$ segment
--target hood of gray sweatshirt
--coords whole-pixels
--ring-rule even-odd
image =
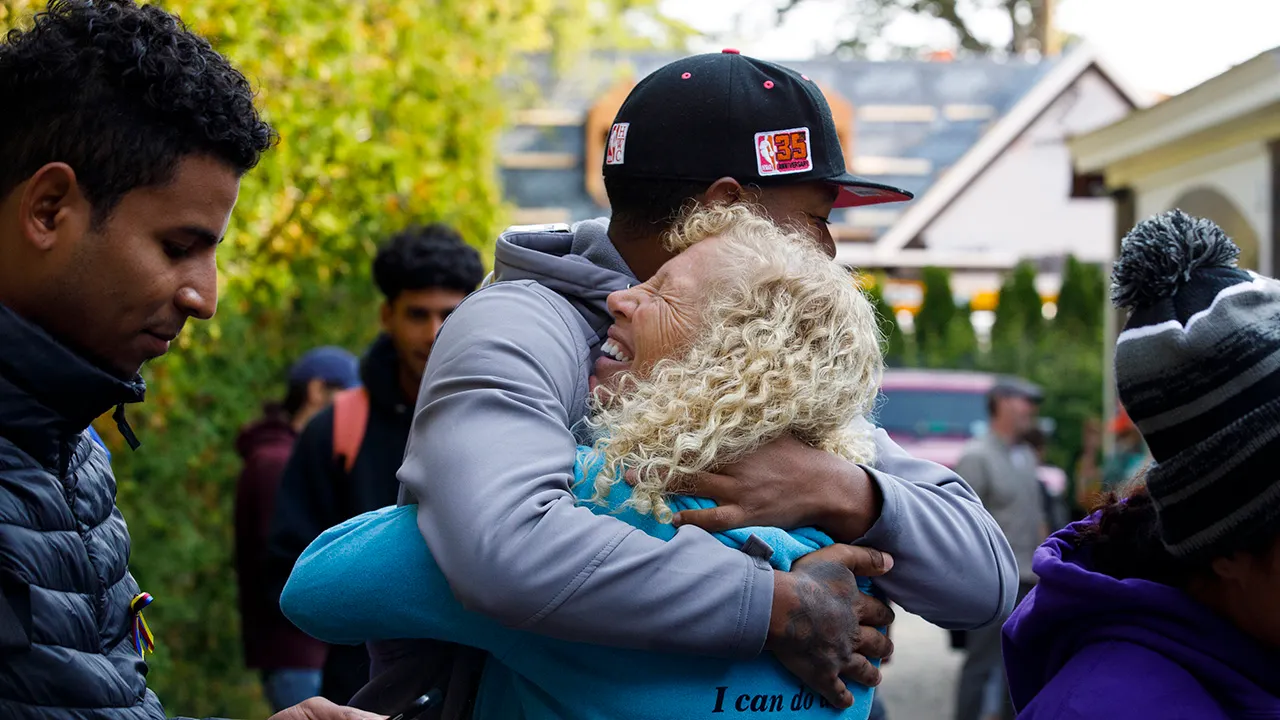
[[[572,305],[590,331],[588,338],[594,355],[613,321],[606,305],[608,295],[638,282],[608,237],[608,219],[600,218],[567,225],[517,226],[502,234],[496,243],[494,271],[490,281],[533,281],[557,293]]]

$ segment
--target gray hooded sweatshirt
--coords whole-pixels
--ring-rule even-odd
[[[402,499],[419,502],[418,525],[460,603],[507,625],[566,640],[621,647],[732,657],[753,657],[762,651],[771,613],[774,573],[767,562],[726,546],[697,527],[685,527],[665,542],[617,519],[578,505],[571,487],[577,442],[571,428],[585,415],[590,373],[612,319],[604,304],[609,293],[637,282],[607,236],[607,221],[595,219],[567,228],[511,228],[496,243],[494,282],[473,293],[454,311],[440,332],[426,370],[404,464],[398,476],[407,491]],[[1019,577],[1008,543],[969,485],[947,468],[907,456],[883,431],[876,431],[877,465],[867,470],[883,494],[882,515],[860,543],[891,553],[896,567],[876,583],[899,606],[945,628],[974,628],[1002,619],[1012,610]]]

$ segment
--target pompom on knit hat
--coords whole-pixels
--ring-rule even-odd
[[[1157,509],[1163,545],[1176,557],[1205,559],[1237,550],[1275,528],[1280,518],[1280,281],[1236,268],[1239,249],[1215,223],[1174,210],[1139,223],[1123,240],[1112,278],[1112,302],[1131,313],[1116,345],[1115,370],[1120,401],[1146,441],[1154,461],[1146,476],[1147,489]]]

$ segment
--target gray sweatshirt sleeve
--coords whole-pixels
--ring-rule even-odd
[[[866,468],[884,495],[881,518],[857,544],[875,547],[894,556],[895,568],[876,582],[888,597],[906,610],[946,629],[970,629],[994,623],[1012,612],[1018,587],[1018,573],[1012,550],[996,522],[961,476],[940,465],[910,456],[888,437],[883,429],[875,429],[877,460],[875,468]]]
[[[577,505],[570,488],[576,452],[569,413],[587,393],[584,365],[588,351],[571,325],[570,307],[545,296],[541,288],[511,282],[492,285],[473,294],[453,313],[440,332],[428,364],[400,480],[419,502],[418,527],[460,603],[510,626],[566,640],[613,646],[730,657],[753,657],[762,650],[771,613],[773,577],[769,564],[727,547],[698,528],[682,528],[670,542],[656,539],[618,520]]]

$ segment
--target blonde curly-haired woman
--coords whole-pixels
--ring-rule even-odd
[[[616,319],[606,348],[628,370],[611,374],[606,362],[594,387],[596,408],[583,431],[592,440],[579,447],[576,491],[588,511],[613,514],[653,536],[671,538],[673,511],[706,508],[709,502],[678,494],[685,480],[734,462],[784,434],[862,464],[873,461],[872,427],[860,419],[871,412],[883,368],[874,311],[846,270],[831,262],[807,236],[780,229],[745,206],[700,208],[667,237],[672,250],[680,253],[647,282],[610,295],[609,306]],[[693,718],[765,712],[774,717],[866,718],[874,690],[854,686],[852,707],[839,711],[811,692],[770,655],[744,661],[615,649],[560,641],[507,628],[460,607],[417,532],[414,507],[400,507],[360,516],[325,533],[301,556],[282,598],[283,610],[300,628],[328,642],[349,643],[408,637],[433,638],[480,647],[498,659],[487,666],[480,702],[505,704],[476,709],[476,716],[540,718]],[[815,528],[794,531],[757,527],[722,533],[719,539],[783,570],[833,541]]]

